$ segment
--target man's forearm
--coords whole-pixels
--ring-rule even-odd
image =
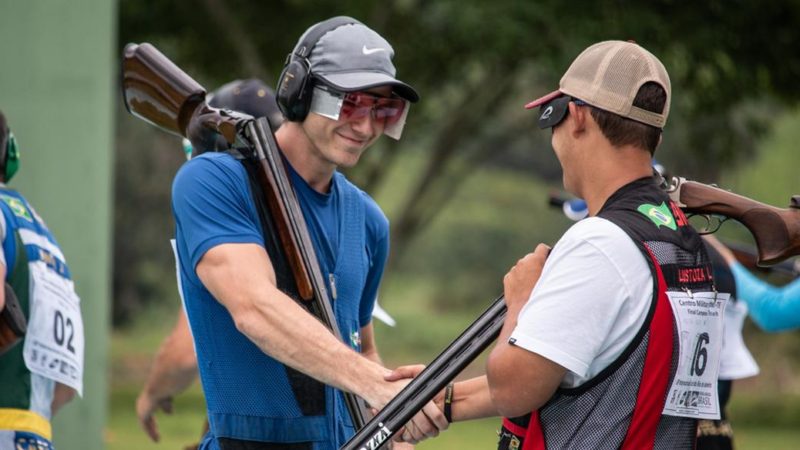
[[[453,394],[451,406],[452,416],[453,421],[463,421],[488,417],[499,416],[497,410],[492,403],[488,383],[486,376],[482,376],[456,383],[453,388]]]
[[[160,400],[174,396],[188,388],[196,377],[198,372],[197,361],[192,341],[192,337],[185,314],[180,310],[175,326],[160,347],[155,358],[143,391],[155,400]]]
[[[274,288],[268,294],[260,296],[252,303],[249,311],[242,311],[233,314],[238,329],[270,356],[324,383],[346,391],[355,393],[371,403],[376,402],[381,405],[389,399],[383,399],[383,394],[371,388],[376,384],[382,383],[384,375],[390,371],[377,364],[377,352],[372,356],[375,360],[367,359],[345,345],[320,322],[304,310],[285,294]]]
[[[399,388],[392,388],[382,379],[388,371],[376,363],[368,360],[348,347],[323,324],[276,287],[274,271],[264,248],[255,244],[223,244],[208,250],[196,267],[197,274],[213,296],[229,311],[238,329],[269,356],[324,383],[360,396],[374,406],[381,407],[394,395]]]
[[[187,366],[187,365],[174,364],[170,361],[162,358],[157,358],[154,364],[143,390],[147,395],[154,399],[160,400],[175,396],[188,388],[196,378],[198,372],[196,365]]]

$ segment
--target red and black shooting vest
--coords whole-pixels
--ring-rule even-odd
[[[667,291],[710,291],[714,289],[710,263],[701,239],[694,229],[689,226],[683,213],[650,178],[635,181],[623,187],[610,197],[598,215],[623,229],[636,244],[650,267],[654,284],[652,301],[646,319],[633,340],[615,361],[589,381],[575,388],[560,388],[543,407],[525,416],[514,418],[504,418],[498,450],[568,449],[691,449],[696,435],[696,419],[662,414],[670,387],[675,376],[679,357],[679,336]]]

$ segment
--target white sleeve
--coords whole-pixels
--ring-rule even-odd
[[[542,275],[529,300],[520,313],[517,325],[509,340],[513,344],[542,356],[564,367],[569,371],[564,384],[570,387],[581,384],[592,377],[616,359],[632,340],[644,323],[652,298],[652,277],[646,260],[634,242],[618,227],[605,219],[589,218],[577,223],[567,231],[555,246],[544,267]]]

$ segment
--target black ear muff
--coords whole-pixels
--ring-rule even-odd
[[[3,156],[4,162],[4,179],[6,183],[12,178],[19,168],[19,152],[15,137],[11,131],[9,130],[7,138],[5,153]]]
[[[319,40],[327,33],[341,26],[351,24],[360,24],[362,23],[350,17],[338,16],[319,23],[306,32],[303,39],[297,44],[292,53],[288,55],[284,68],[279,78],[276,90],[276,100],[279,108],[288,121],[302,122],[309,112],[313,90],[313,76],[308,58]]]
[[[280,76],[276,97],[277,104],[286,119],[290,121],[303,121],[307,115],[309,110],[311,95],[309,67],[306,59],[295,59],[285,66]]]

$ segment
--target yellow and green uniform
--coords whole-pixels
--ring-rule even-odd
[[[0,423],[0,449],[51,448],[51,407],[56,383],[62,383],[82,393],[83,331],[78,299],[63,255],[50,231],[28,202],[18,193],[0,184],[0,236],[2,240],[2,263],[6,269],[5,281],[13,288],[28,323],[28,330],[23,340],[0,357]]]

